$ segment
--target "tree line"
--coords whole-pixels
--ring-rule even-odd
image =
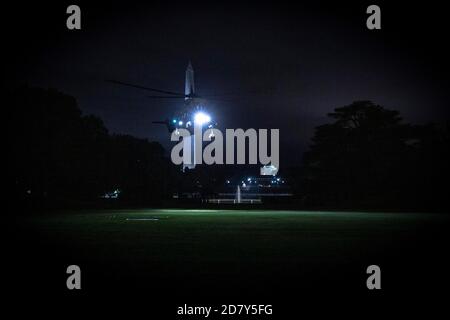
[[[416,210],[443,210],[449,207],[447,199],[449,176],[449,123],[418,125],[412,125],[403,121],[398,111],[387,109],[370,101],[357,101],[352,104],[334,109],[334,112],[328,114],[331,122],[317,127],[309,150],[304,156],[297,187],[297,191],[302,194],[306,205],[350,208],[368,208]]]
[[[170,176],[174,174],[174,169],[164,155],[164,149],[159,143],[137,138],[127,135],[110,134],[99,117],[88,115],[83,115],[78,106],[75,98],[52,89],[48,90],[23,86],[9,90],[9,103],[7,120],[11,146],[9,154],[11,162],[11,175],[13,186],[14,198],[17,204],[28,203],[33,207],[59,205],[75,205],[95,201],[107,192],[120,189],[122,199],[132,204],[157,204],[169,193]]]
[[[182,174],[179,167],[174,166],[159,143],[124,135],[110,134],[101,119],[91,115],[82,115],[75,98],[52,89],[45,89],[22,86],[7,91],[9,105],[6,109],[6,126],[9,136],[9,161],[8,173],[13,191],[14,204],[46,208],[59,205],[67,207],[96,202],[107,192],[120,189],[121,202],[131,205],[160,205],[176,192],[195,191],[212,197],[234,170],[228,166],[211,166],[199,168],[186,174]],[[443,210],[449,207],[447,200],[447,187],[449,175],[449,123],[440,124],[414,125],[403,122],[398,111],[390,110],[369,101],[358,101],[349,105],[337,108],[329,114],[330,122],[317,127],[309,148],[298,167],[280,172],[290,184],[299,208],[323,207],[328,208],[364,209]]]

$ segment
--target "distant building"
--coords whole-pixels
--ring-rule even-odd
[[[278,172],[278,168],[273,165],[266,165],[262,167],[261,167],[260,171],[260,175],[265,176],[276,176]]]
[[[268,176],[263,175],[255,177],[245,177],[239,180],[226,180],[225,185],[220,192],[217,193],[217,197],[213,199],[208,199],[208,203],[255,203],[278,202],[284,202],[289,201],[289,199],[292,195],[290,187],[286,181],[282,177],[276,176]]]

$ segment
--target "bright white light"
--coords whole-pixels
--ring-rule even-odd
[[[202,112],[199,112],[194,115],[194,122],[197,124],[202,125],[207,123],[211,121],[211,120],[210,116]]]
[[[183,125],[183,121],[179,121],[178,123],[180,127],[181,126]]]

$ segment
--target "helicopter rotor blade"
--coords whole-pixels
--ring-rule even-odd
[[[186,96],[185,95],[181,93],[163,90],[147,87],[124,82],[115,80],[105,80],[108,82],[120,85],[131,87],[144,90],[161,93],[175,96],[184,98]]]
[[[205,98],[237,98],[253,96],[263,96],[272,95],[274,94],[273,90],[253,90],[253,91],[233,92],[224,93],[218,94],[213,94],[201,95]]]
[[[159,99],[157,98],[164,99],[185,99],[185,97],[183,96],[160,96],[150,95],[145,96],[148,98],[154,98]]]

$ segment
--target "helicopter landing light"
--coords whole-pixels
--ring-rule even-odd
[[[211,121],[211,117],[208,115],[202,112],[199,112],[195,114],[194,118],[194,122],[197,124],[202,125],[210,122]]]

